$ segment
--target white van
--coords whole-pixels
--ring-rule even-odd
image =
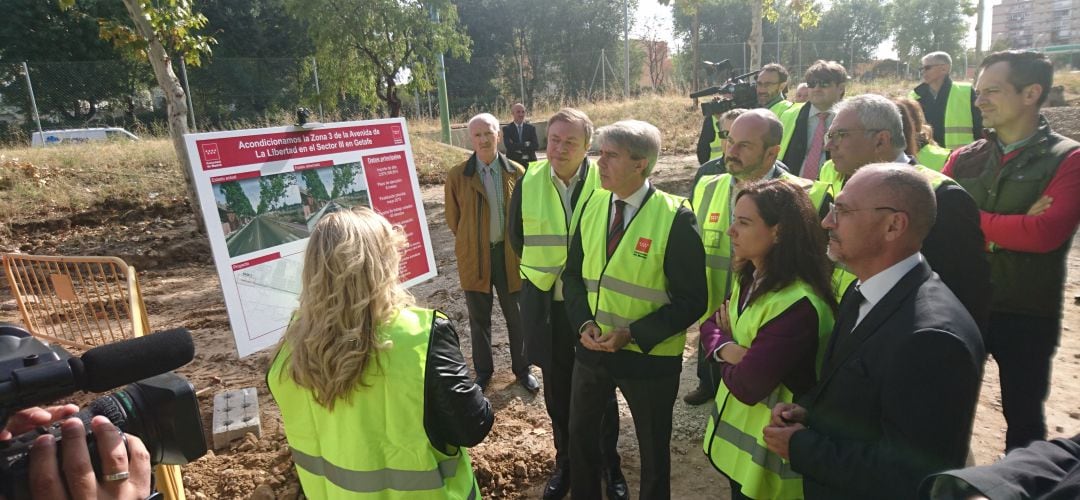
[[[91,128],[52,130],[41,132],[34,132],[32,138],[32,147],[40,147],[61,144],[69,144],[95,141],[114,140],[122,139],[127,140],[140,140],[135,135],[122,128],[113,127]]]

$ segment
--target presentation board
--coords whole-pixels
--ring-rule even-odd
[[[191,161],[196,188],[239,356],[243,357],[278,343],[298,303],[304,252],[310,233],[321,217],[338,210],[347,210],[359,205],[370,207],[406,232],[409,243],[402,256],[401,280],[407,287],[435,276],[437,272],[405,119],[387,119],[190,134],[185,136],[187,151]]]

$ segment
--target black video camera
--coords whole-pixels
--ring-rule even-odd
[[[756,82],[748,81],[751,77],[756,77],[760,70],[729,78],[723,85],[711,87],[691,93],[689,97],[695,99],[719,94],[719,97],[709,102],[702,103],[701,108],[704,116],[720,114],[735,108],[757,108]]]
[[[32,337],[24,329],[0,323],[0,428],[4,427],[10,414],[27,407],[48,403],[77,391],[102,392],[136,380],[122,389],[93,401],[76,414],[86,425],[90,456],[96,475],[101,476],[99,459],[89,422],[96,415],[106,416],[123,432],[139,436],[149,450],[152,464],[184,465],[204,455],[206,451],[201,415],[193,387],[186,379],[169,371],[188,363],[194,356],[194,346],[189,332],[183,328],[166,331],[91,349],[78,359],[59,346],[52,346]],[[29,447],[39,435],[51,432],[61,446],[60,422],[48,427],[39,428],[0,443],[0,494],[10,500],[29,499]]]

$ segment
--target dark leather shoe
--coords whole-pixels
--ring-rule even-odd
[[[690,405],[697,406],[713,400],[715,397],[715,392],[711,391],[703,385],[699,385],[696,389],[683,397],[684,402]]]
[[[536,393],[540,390],[540,386],[536,378],[531,374],[526,374],[526,375],[518,377],[518,381],[521,386],[531,393]]]
[[[630,500],[629,489],[626,480],[622,473],[620,467],[604,472],[604,478],[607,484],[606,491],[608,500]]]
[[[492,374],[478,374],[475,381],[476,384],[479,385],[482,391],[486,391],[492,377]]]
[[[545,487],[542,498],[545,500],[559,500],[565,497],[569,491],[571,485],[569,468],[556,465],[554,470]]]

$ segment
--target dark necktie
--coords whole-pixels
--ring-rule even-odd
[[[837,316],[837,322],[834,328],[829,344],[828,353],[825,360],[830,360],[835,350],[846,337],[850,335],[858,320],[860,306],[864,299],[864,297],[856,284],[852,284],[851,289],[843,298]]]
[[[624,232],[624,224],[623,213],[626,202],[621,200],[614,201],[615,211],[609,231],[607,246],[607,256],[610,259],[618,245]]]

